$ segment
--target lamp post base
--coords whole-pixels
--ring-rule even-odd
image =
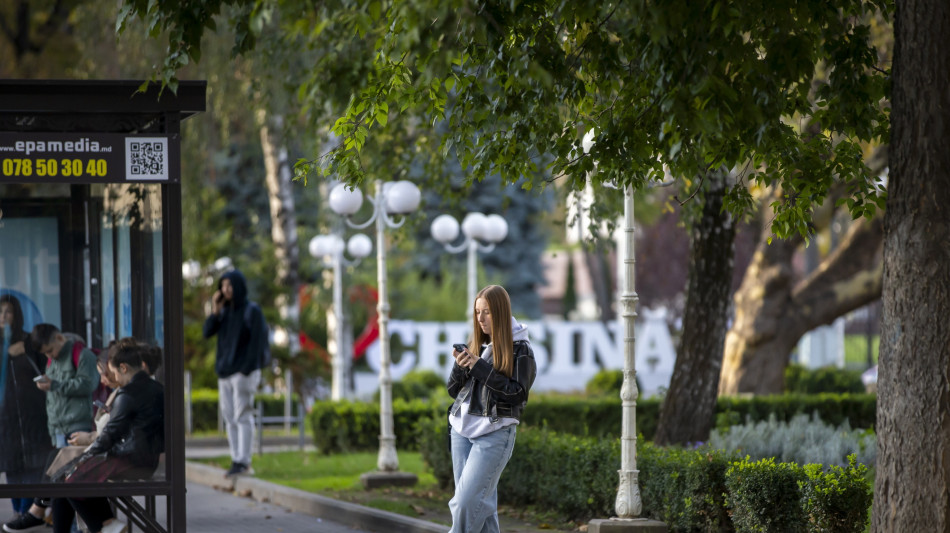
[[[609,519],[595,519],[589,522],[587,533],[668,533],[668,526],[662,522],[645,518],[641,518],[623,519],[614,517]]]
[[[392,471],[394,472],[378,471],[363,473],[360,477],[361,484],[368,490],[376,488],[394,486],[413,486],[417,484],[418,480],[417,475],[408,472]]]

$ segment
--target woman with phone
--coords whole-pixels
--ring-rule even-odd
[[[29,347],[28,334],[24,329],[24,317],[19,299],[10,294],[4,294],[0,299],[0,344],[3,350],[0,371],[1,402],[0,415],[0,471],[5,473],[9,484],[40,483],[49,455],[53,449],[48,431],[45,393],[37,388],[33,380],[42,373],[41,368],[46,366],[46,357]],[[27,512],[34,498],[12,498],[14,511],[18,517]]]
[[[528,398],[528,394],[536,376],[536,366],[526,327],[512,317],[509,295],[502,286],[491,285],[482,289],[475,298],[472,335],[468,346],[456,345],[453,353],[455,360],[447,385],[448,394],[455,400],[449,411],[449,417],[455,493],[449,504],[452,517],[451,533],[499,532],[500,528],[497,512],[497,488],[500,477],[513,452],[517,426]]]
[[[118,388],[112,403],[109,420],[99,432],[95,440],[64,479],[65,483],[81,483],[148,479],[154,472],[164,449],[164,388],[143,369],[143,356],[149,353],[150,347],[134,342],[125,343],[121,341],[109,353],[108,367]],[[106,497],[54,498],[52,502],[53,533],[67,533],[75,515],[79,514],[91,533],[118,533],[126,531],[126,525],[117,519]]]

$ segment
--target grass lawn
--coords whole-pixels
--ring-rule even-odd
[[[440,490],[433,475],[426,470],[420,454],[416,452],[399,451],[399,466],[401,471],[415,473],[419,479],[418,485],[410,488],[389,488],[365,490],[359,480],[361,474],[376,470],[377,452],[372,452],[326,455],[311,452],[289,451],[254,456],[253,463],[256,478],[333,498],[450,526],[451,519],[447,505],[452,493]],[[550,513],[539,513],[529,510],[500,507],[499,512],[503,531],[526,533],[555,530],[570,531],[575,529],[575,524],[558,522]],[[230,466],[230,457],[198,460],[225,469]]]

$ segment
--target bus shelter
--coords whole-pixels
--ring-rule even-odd
[[[0,498],[55,497],[107,497],[134,531],[185,532],[184,396],[181,249],[182,235],[180,161],[180,121],[205,110],[206,82],[181,82],[176,93],[158,85],[132,81],[0,80],[0,315],[3,339],[0,373],[0,473]],[[67,336],[95,349],[106,349],[112,341],[127,337],[161,348],[162,358],[152,376],[164,386],[163,459],[153,473],[132,480],[74,483],[35,477],[37,454],[53,450],[47,461],[55,455],[56,435],[38,432],[37,418],[46,419],[44,397],[31,377],[45,370],[10,353],[10,343],[39,324],[52,324]],[[9,508],[0,517],[12,516]],[[88,409],[95,409],[90,396]]]

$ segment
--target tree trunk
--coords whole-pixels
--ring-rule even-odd
[[[702,216],[694,226],[692,232],[687,294],[682,337],[669,388],[663,402],[655,442],[661,445],[706,441],[713,423],[726,327],[733,270],[735,223],[729,212],[723,209],[723,200],[730,173],[723,171],[708,173]]]
[[[879,366],[877,425],[878,451],[871,531],[903,533],[913,531],[950,532],[950,149],[950,91],[950,5],[944,0],[898,0],[895,21],[895,50],[893,74],[891,167],[885,223],[883,314]]]
[[[258,113],[261,140],[266,170],[266,179],[271,217],[271,231],[277,262],[276,281],[285,291],[278,298],[277,304],[281,317],[290,329],[290,351],[292,355],[299,351],[299,338],[296,333],[299,320],[298,290],[299,286],[299,265],[298,242],[292,174],[285,145],[282,115],[272,115],[262,108]]]
[[[723,395],[742,393],[768,394],[781,393],[784,388],[784,373],[789,355],[802,335],[878,298],[881,292],[883,225],[880,217],[872,220],[861,219],[852,224],[839,246],[804,280],[795,279],[791,260],[802,239],[796,237],[785,240],[776,239],[769,245],[763,235],[735,298],[735,317],[726,339],[719,393]]]

